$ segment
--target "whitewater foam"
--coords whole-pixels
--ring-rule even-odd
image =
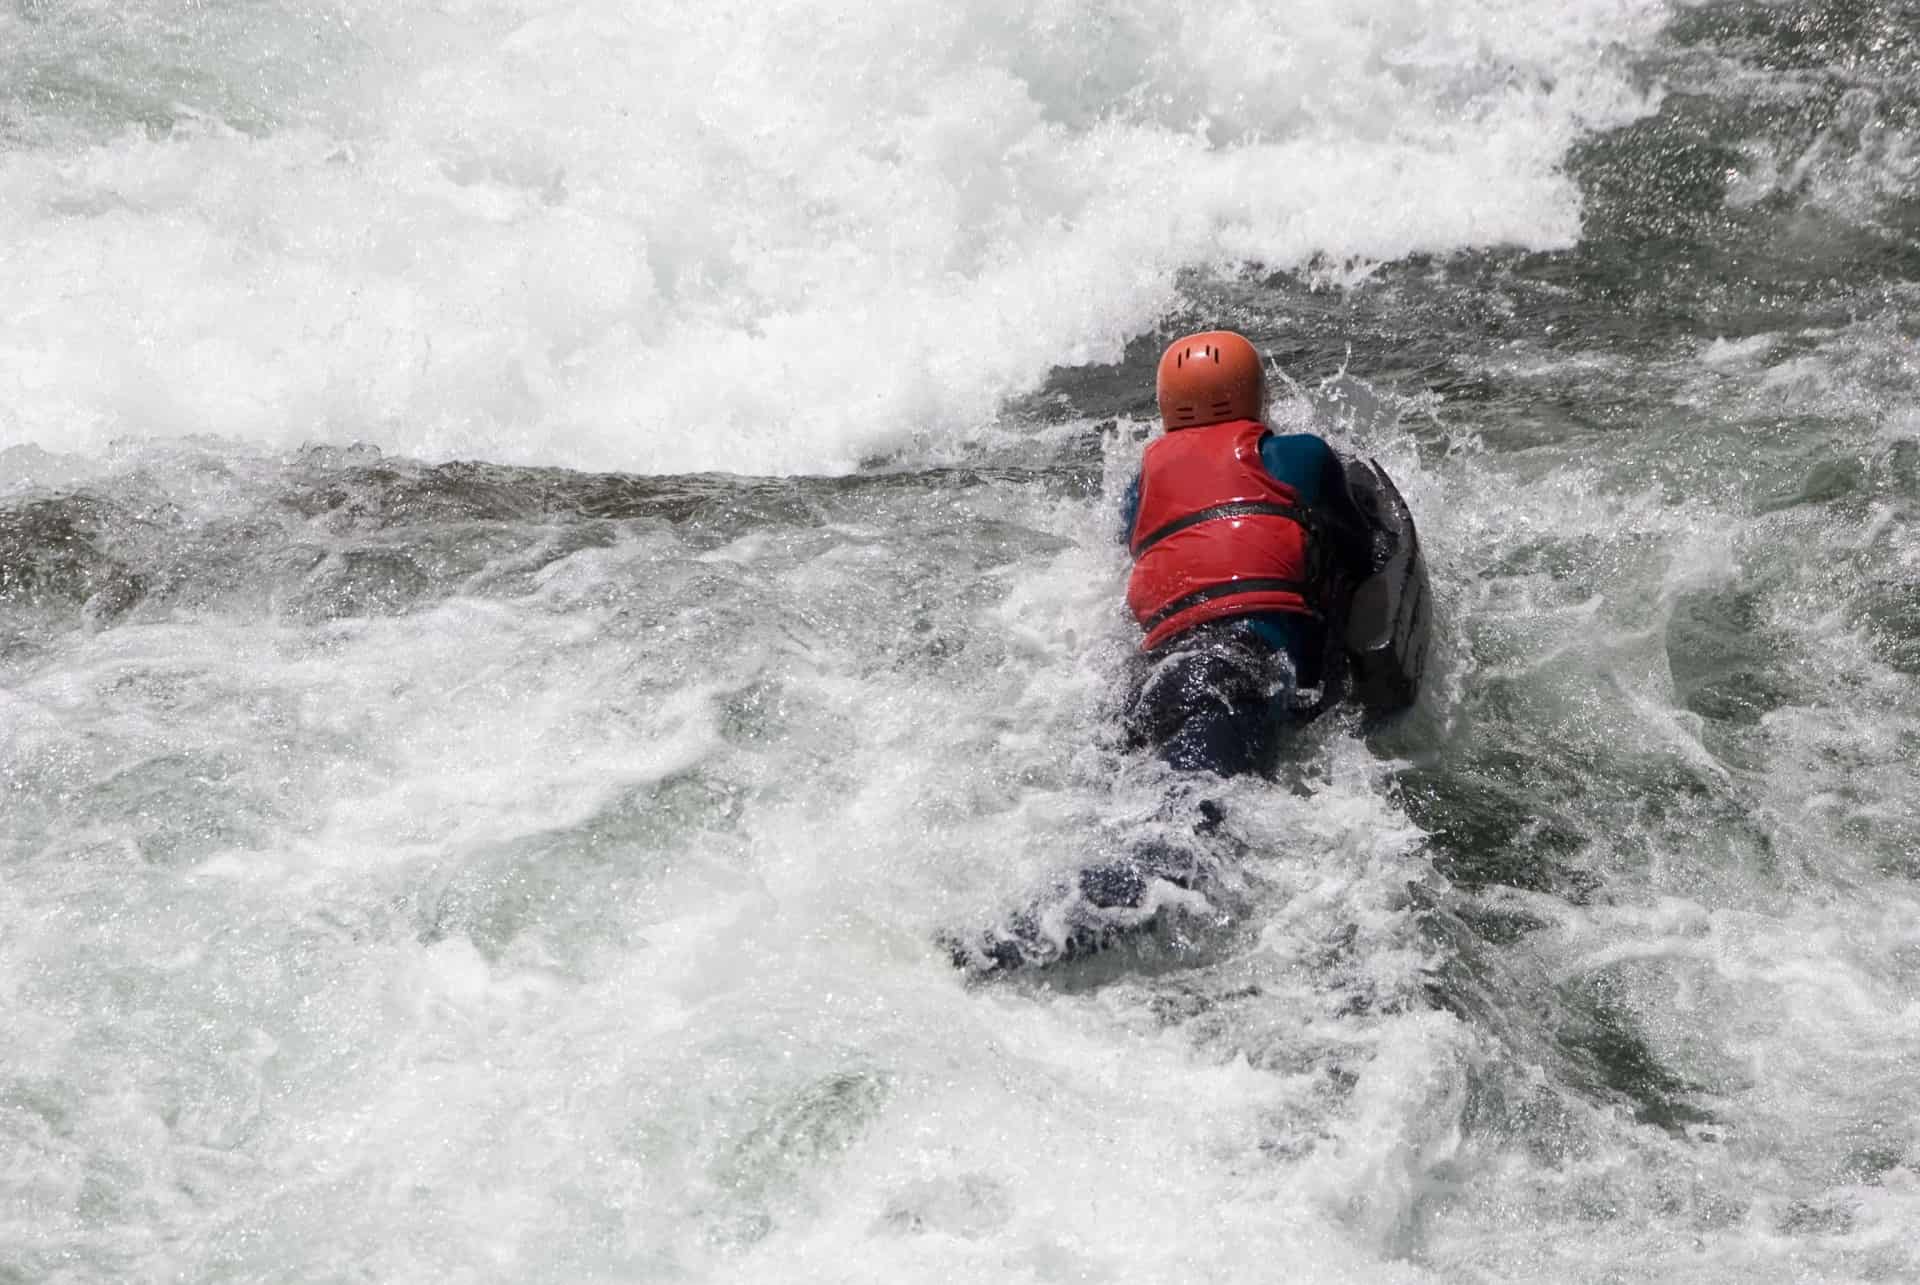
[[[86,9],[4,15],[18,84],[95,86],[97,93],[16,92],[5,107],[19,146],[0,155],[0,291],[11,303],[0,338],[0,441],[91,453],[111,440],[213,433],[265,444],[365,440],[406,454],[658,471],[837,472],[879,453],[959,450],[1053,367],[1107,359],[1174,305],[1181,271],[1374,259],[1493,243],[1564,246],[1578,233],[1578,199],[1559,162],[1575,137],[1648,109],[1615,53],[1649,38],[1665,8],[1654,0],[1482,0],[1474,4],[1323,0],[1280,15],[1252,2],[1173,11],[1134,0],[719,4],[634,9],[603,0],[384,7],[337,2],[228,12],[154,4],[113,23]]]

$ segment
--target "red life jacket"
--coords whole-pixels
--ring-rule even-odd
[[[1128,603],[1146,634],[1142,647],[1149,649],[1202,622],[1265,611],[1319,615],[1309,531],[1311,517],[1292,488],[1271,478],[1261,461],[1259,443],[1268,430],[1258,421],[1240,420],[1168,432],[1147,447],[1141,466],[1138,510],[1129,540],[1134,564],[1127,591]]]

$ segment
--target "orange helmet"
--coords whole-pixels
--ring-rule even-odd
[[[1264,409],[1265,383],[1262,361],[1250,341],[1232,331],[1209,331],[1180,338],[1168,347],[1160,361],[1157,376],[1158,404],[1166,430],[1209,425],[1237,419],[1260,419]]]

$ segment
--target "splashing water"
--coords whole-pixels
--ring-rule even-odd
[[[843,6],[17,4],[0,21],[0,1116],[0,1280],[1897,1280],[1918,1272],[1914,1049],[1917,490],[1913,15],[1884,4],[1387,3],[1170,11],[1126,3]],[[1220,784],[1232,894],[1167,930],[1051,971],[969,986],[941,945],[1158,828],[1172,782],[1116,744],[1110,708],[1129,648],[1112,509],[1139,456],[1159,338],[1190,321],[1246,327],[1291,380],[1275,416],[1386,464],[1420,519],[1439,605],[1435,668],[1417,711],[1384,731],[1335,716],[1299,738],[1274,779]]]
[[[1577,231],[1577,200],[1558,163],[1578,131],[1644,111],[1646,101],[1598,51],[1645,34],[1659,6],[1571,3],[1549,24],[1528,4],[1324,3],[1280,18],[1254,3],[1184,14],[1142,4],[729,3],[635,9],[594,0],[574,4],[158,6],[128,14],[42,3],[0,17],[12,94],[0,180],[10,340],[0,354],[4,436],[53,448],[208,432],[270,444],[369,441],[416,456],[666,471],[836,472],[900,447],[952,456],[985,431],[1004,397],[1035,388],[1052,367],[1109,358],[1174,302],[1181,269],[1238,262],[1375,259],[1472,243],[1567,244]]]

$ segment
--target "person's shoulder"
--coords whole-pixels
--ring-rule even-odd
[[[1316,434],[1304,432],[1277,433],[1270,430],[1261,440],[1260,446],[1263,456],[1299,464],[1317,465],[1330,458],[1337,459],[1337,455],[1327,440]]]
[[[1270,443],[1278,445],[1290,450],[1318,453],[1334,453],[1330,443],[1320,435],[1308,432],[1277,432],[1270,428],[1262,441],[1263,446]]]
[[[1318,499],[1332,471],[1339,467],[1338,457],[1325,439],[1313,433],[1294,433],[1278,434],[1270,432],[1261,440],[1260,453],[1263,465],[1275,480],[1293,487],[1305,502],[1312,503]]]

